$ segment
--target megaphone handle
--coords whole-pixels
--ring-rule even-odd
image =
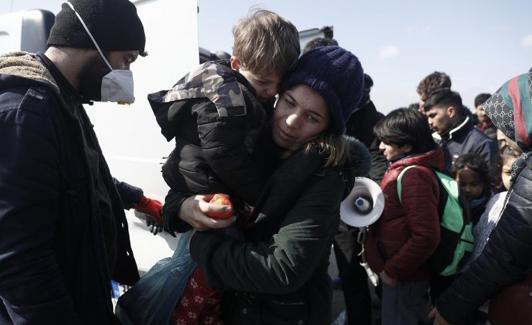
[[[357,242],[360,246],[361,247],[361,251],[356,255],[361,256],[362,261],[365,262],[365,258],[364,253],[365,251],[364,244],[366,240],[367,235],[368,227],[363,227],[365,228],[359,228],[359,231],[357,235]]]
[[[375,287],[379,284],[379,276],[374,272],[373,271],[366,262],[361,262],[360,264],[365,270],[367,274],[368,278]]]
[[[379,281],[379,276],[374,272],[371,269],[368,264],[365,255],[365,248],[364,244],[366,239],[368,228],[369,227],[363,227],[365,228],[360,228],[360,230],[357,236],[357,241],[360,245],[361,247],[361,251],[356,255],[360,256],[361,260],[360,264],[365,270],[367,274],[368,278],[375,287],[378,285]]]

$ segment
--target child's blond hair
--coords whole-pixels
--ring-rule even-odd
[[[295,26],[291,23],[275,13],[267,10],[259,9],[254,11],[248,16],[242,19],[233,28],[234,43],[233,48],[233,54],[240,62],[242,67],[247,70],[257,74],[268,72],[274,72],[282,76],[296,65],[300,52],[299,34]]]

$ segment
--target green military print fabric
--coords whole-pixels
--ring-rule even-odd
[[[213,62],[208,62],[201,65],[178,81],[176,85],[162,96],[162,103],[167,103],[185,99],[204,98],[208,98],[216,107],[220,117],[237,116],[241,116],[246,115],[246,107],[242,89],[235,76],[231,71]]]

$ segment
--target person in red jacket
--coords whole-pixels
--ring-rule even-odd
[[[409,109],[401,108],[391,112],[374,126],[374,131],[380,142],[380,147],[389,164],[380,185],[385,197],[385,208],[380,218],[370,229],[366,246],[368,262],[372,270],[379,274],[382,284],[382,325],[412,325],[428,322],[427,316],[430,309],[428,292],[431,275],[423,266],[439,244],[440,234],[438,207],[440,186],[432,169],[443,170],[445,165],[442,151],[433,140],[427,120],[420,112]],[[417,167],[408,169],[401,177],[402,192],[400,200],[397,191],[397,179],[402,170],[412,164]]]

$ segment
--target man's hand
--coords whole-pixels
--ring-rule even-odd
[[[390,286],[396,286],[398,282],[398,281],[390,277],[386,272],[382,271],[379,275],[382,282],[385,283]]]
[[[142,196],[137,204],[133,205],[133,208],[138,211],[147,214],[151,216],[158,225],[163,225],[163,221],[161,215],[162,204],[160,201],[152,199]]]
[[[182,204],[180,208],[178,217],[189,224],[195,229],[201,231],[209,229],[218,229],[227,227],[235,221],[235,217],[223,220],[218,220],[208,217],[206,213],[211,213],[216,214],[225,213],[232,210],[231,206],[209,203],[213,195],[212,193],[208,195],[198,195],[187,198]]]
[[[146,214],[146,222],[149,229],[151,233],[155,235],[163,230],[163,222],[161,214],[162,204],[160,201],[152,199],[142,196],[137,204],[136,203],[133,207],[135,210]]]
[[[429,314],[429,318],[432,319],[433,319],[433,325],[453,325],[445,320],[439,313],[436,308],[433,308],[431,312]]]

